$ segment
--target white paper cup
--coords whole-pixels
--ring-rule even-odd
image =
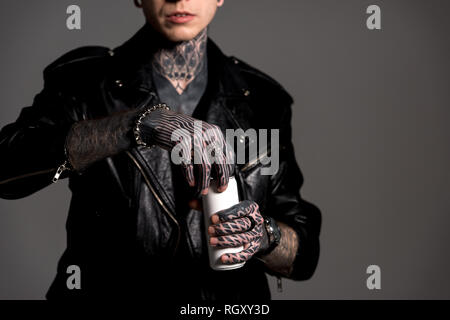
[[[217,190],[217,184],[216,180],[211,180],[210,186],[208,194],[202,197],[205,224],[207,239],[210,267],[215,270],[230,270],[239,268],[243,266],[245,262],[233,264],[223,264],[220,259],[223,254],[230,253],[236,253],[243,250],[243,246],[228,248],[218,248],[210,245],[209,240],[208,228],[211,224],[210,217],[215,213],[222,210],[227,209],[236,204],[239,203],[239,198],[237,184],[234,177],[230,177],[227,189],[220,194]]]

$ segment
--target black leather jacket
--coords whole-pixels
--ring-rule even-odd
[[[69,185],[72,195],[67,223],[67,248],[59,262],[57,276],[48,293],[47,298],[70,297],[144,297],[150,296],[198,299],[219,299],[270,298],[265,272],[270,272],[259,259],[251,258],[242,269],[222,272],[210,270],[208,266],[206,244],[201,213],[191,212],[186,216],[177,214],[175,208],[176,202],[168,152],[158,148],[133,148],[128,151],[95,163],[81,174],[64,172],[61,178],[69,177]],[[113,50],[102,47],[83,47],[67,53],[44,70],[44,88],[35,98],[32,106],[23,108],[17,121],[4,127],[0,133],[0,197],[7,199],[15,199],[27,196],[51,184],[57,168],[65,161],[64,142],[68,129],[76,121],[106,116],[114,112],[138,107],[143,104],[159,102],[151,80],[149,58],[157,46],[152,40],[151,29],[147,25],[123,45]],[[236,173],[242,199],[251,199],[259,204],[261,213],[287,223],[299,234],[299,248],[291,278],[295,280],[303,280],[311,277],[316,267],[319,254],[320,211],[313,205],[303,200],[299,194],[303,179],[295,158],[291,137],[291,96],[274,80],[236,58],[225,56],[209,38],[207,44],[209,82],[205,93],[193,116],[219,126],[223,129],[280,128],[280,163],[278,172],[272,176],[260,175],[262,163],[250,158],[247,164],[237,166]],[[68,290],[66,285],[68,265],[78,265],[81,270],[81,290]],[[244,139],[238,139],[238,143],[249,143]]]

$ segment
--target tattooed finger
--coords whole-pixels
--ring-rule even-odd
[[[226,165],[222,163],[214,163],[214,171],[216,176],[217,182],[217,187],[222,191],[224,191],[226,186],[228,185],[229,179],[229,171]]]
[[[259,242],[255,241],[252,242],[246,246],[244,246],[244,250],[240,252],[236,253],[230,253],[222,255],[221,258],[222,263],[227,264],[232,264],[244,262],[248,260],[258,251],[260,244]]]
[[[195,185],[194,168],[192,164],[188,164],[190,165],[182,166],[182,173],[190,187],[194,187]]]
[[[259,209],[256,203],[252,201],[248,200],[244,200],[233,206],[227,209],[219,211],[212,216],[211,219],[214,224],[218,222],[224,222],[239,218],[246,216],[252,211]]]
[[[261,233],[257,229],[246,232],[237,234],[215,237],[211,237],[210,240],[211,245],[219,247],[238,247],[245,244],[253,242],[261,237]]]
[[[223,147],[216,147],[214,151],[215,155],[213,161],[212,160],[213,166],[213,170],[214,178],[216,178],[219,191],[223,191],[225,190],[229,180],[230,175],[230,171],[226,162],[226,156],[224,152]]]
[[[197,181],[196,179],[197,185],[197,189],[198,193],[205,195],[207,193],[210,183],[210,179],[211,165],[206,163],[202,163],[204,164],[196,165],[197,169]]]
[[[253,226],[251,219],[248,217],[242,217],[244,218],[235,219],[229,222],[219,223],[221,224],[211,225],[208,230],[210,234],[213,235],[219,236],[232,234],[245,232],[251,229]]]

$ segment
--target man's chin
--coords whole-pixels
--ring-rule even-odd
[[[178,27],[177,30],[171,30],[165,33],[165,37],[169,40],[173,42],[177,42],[188,41],[192,40],[199,32],[200,31],[196,32],[195,31],[184,28],[182,29]]]

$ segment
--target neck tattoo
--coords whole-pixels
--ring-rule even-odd
[[[156,52],[152,64],[156,71],[168,80],[169,80],[180,96],[183,93],[187,86],[199,73],[203,67],[206,48],[207,33],[205,27],[196,37],[191,40],[178,43],[170,48],[162,48]]]

